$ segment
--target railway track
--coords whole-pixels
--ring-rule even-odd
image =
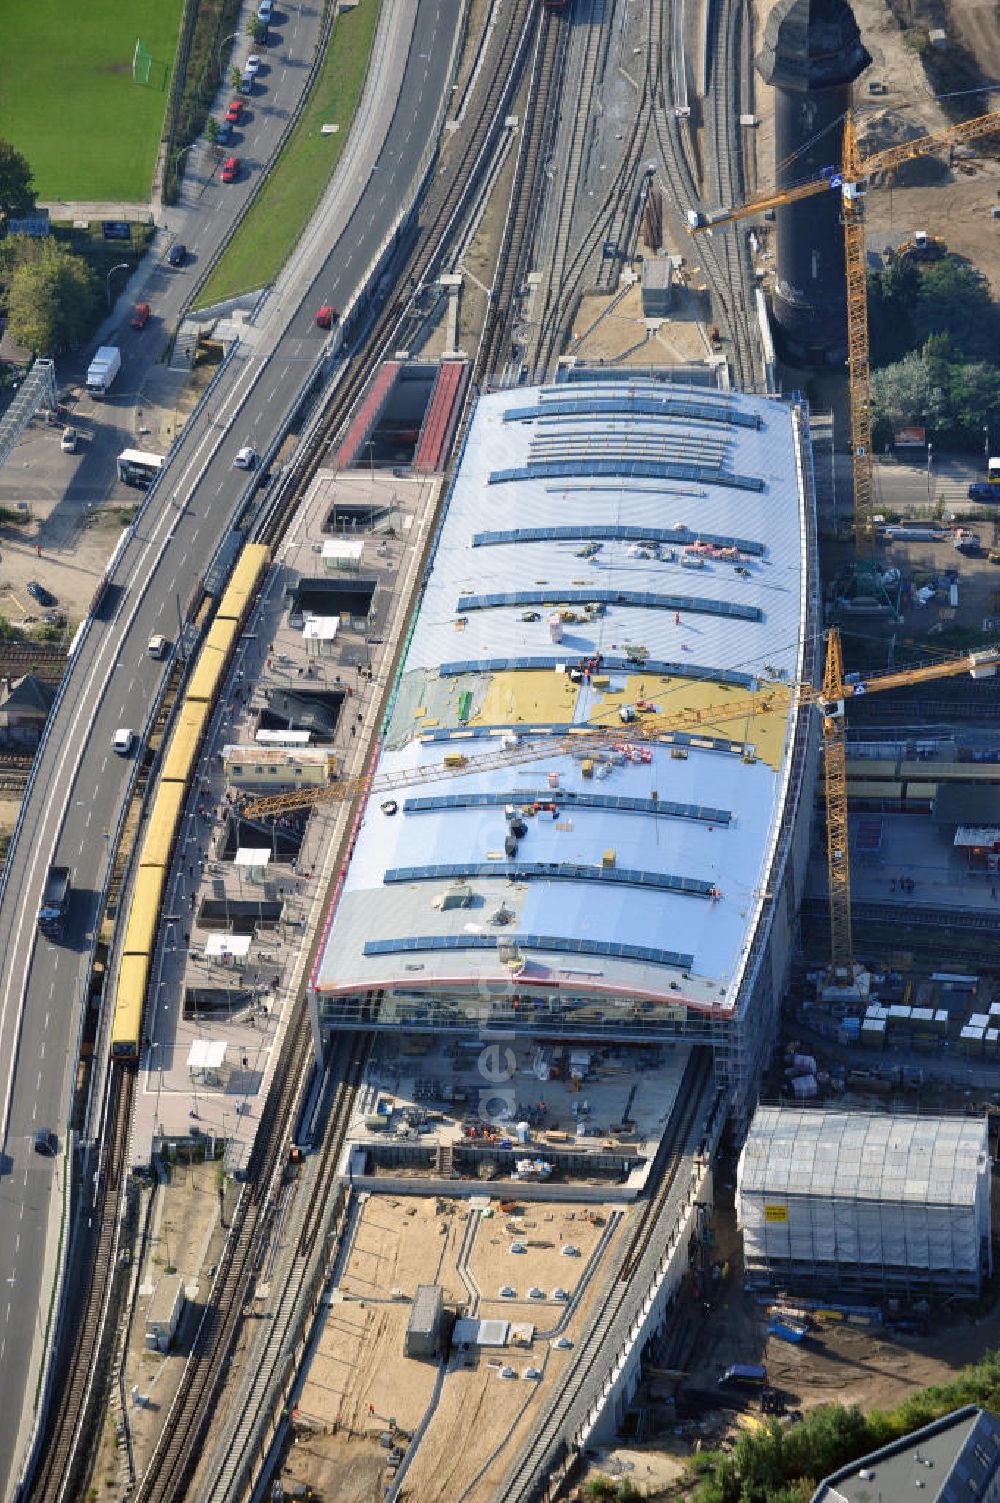
[[[623,1342],[630,1317],[629,1306],[632,1285],[647,1259],[660,1250],[657,1244],[669,1235],[670,1228],[661,1225],[682,1169],[696,1149],[713,1091],[711,1058],[707,1051],[698,1051],[692,1056],[678,1099],[684,1104],[661,1145],[651,1175],[656,1186],[640,1217],[594,1323],[565,1368],[531,1439],[522,1449],[497,1493],[499,1503],[536,1503],[547,1494],[549,1476],[569,1453],[571,1433],[580,1426],[599,1389],[601,1376]]]
[[[68,662],[65,648],[51,643],[27,643],[5,642],[0,646],[0,676],[18,678],[26,674],[31,674],[47,683],[58,684],[64,673]]]
[[[148,1467],[134,1496],[142,1503],[179,1503],[194,1473],[200,1444],[240,1328],[246,1295],[267,1236],[272,1184],[282,1166],[311,1052],[311,1039],[304,997],[296,1003],[237,1206],[217,1274],[181,1384]],[[274,543],[283,535],[329,444],[346,421],[378,361],[391,347],[418,286],[431,276],[500,128],[538,17],[537,0],[515,0],[496,27],[467,114],[469,129],[453,142],[452,156],[425,198],[400,291],[375,316],[359,340],[346,373],[327,402],[315,435],[301,456],[295,485],[251,527],[253,540]],[[85,1246],[79,1250],[87,1269],[87,1294],[66,1346],[68,1357],[60,1364],[46,1433],[27,1495],[36,1503],[66,1503],[83,1495],[94,1437],[99,1433],[96,1373],[103,1371],[114,1328],[111,1312],[135,1070],[119,1064],[110,1070],[101,1172],[95,1194],[94,1214],[102,1233],[89,1264]],[[323,1168],[324,1195],[329,1196],[334,1170]],[[311,1213],[315,1226],[324,1206],[318,1197]]]
[[[108,1378],[107,1365],[114,1334],[114,1322],[108,1319],[119,1285],[127,1283],[127,1271],[119,1262],[119,1246],[126,1185],[127,1144],[135,1086],[135,1068],[122,1066],[112,1073],[94,1197],[94,1230],[89,1246],[77,1249],[87,1283],[79,1322],[65,1333],[64,1355],[57,1380],[66,1384],[60,1403],[54,1410],[43,1458],[37,1471],[31,1496],[38,1503],[74,1503],[85,1494],[87,1476],[100,1427],[86,1427],[86,1419],[102,1398]]]
[[[252,1375],[206,1467],[198,1494],[200,1503],[222,1503],[239,1494],[248,1480],[249,1458],[259,1453],[255,1441],[273,1412],[276,1393],[287,1370],[298,1329],[305,1316],[304,1306],[316,1271],[314,1253],[323,1234],[341,1207],[334,1197],[336,1178],[357,1090],[367,1058],[370,1036],[358,1035],[345,1045],[345,1054],[315,1164],[310,1192],[301,1219],[292,1257],[282,1275],[280,1296],[272,1318],[263,1328],[265,1338],[255,1344]]]
[[[651,135],[664,167],[661,189],[676,231],[684,228],[688,210],[702,202],[681,121],[674,115],[673,80],[678,73],[677,35],[665,0],[655,0],[646,10],[645,70],[633,120],[616,170],[602,200],[571,253],[563,252],[559,281],[553,277],[532,358],[532,380],[543,380],[551,373],[574,312],[596,262],[598,282],[611,248],[633,240],[641,194],[640,181]],[[726,339],[734,383],[746,392],[761,388],[762,372],[752,333],[754,314],[749,292],[750,270],[743,242],[729,234],[700,239],[697,253],[713,300],[713,314]],[[713,80],[722,84],[711,89],[709,136],[714,163],[707,191],[718,201],[737,202],[743,192],[737,133],[739,79],[736,66],[740,40],[740,14],[736,0],[718,0],[713,38]]]
[[[531,84],[521,129],[510,202],[485,324],[474,367],[474,380],[481,382],[497,370],[511,344],[517,310],[545,180],[544,162],[557,119],[556,101],[569,30],[559,14],[544,9],[536,42]]]

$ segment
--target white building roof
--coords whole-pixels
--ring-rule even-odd
[[[310,615],[305,618],[303,629],[303,637],[307,640],[333,641],[337,635],[340,627],[340,617],[323,617]]]
[[[802,464],[794,413],[782,402],[634,379],[494,393],[480,398],[447,506],[377,767],[382,779],[430,770],[421,784],[369,800],[313,984],[329,993],[374,988],[461,989],[510,976],[497,942],[514,944],[519,987],[581,987],[600,993],[725,1010],[734,1006],[762,904],[788,782],[786,758],[796,711],[748,718],[746,704],[767,683],[801,678],[807,589]],[[450,751],[476,758],[499,750],[501,737],[600,726],[620,729],[619,746],[631,746],[619,709],[642,700],[664,715],[683,708],[704,712],[703,728],[584,776],[582,754],[568,750],[459,776],[433,775]],[[552,798],[558,809],[531,817],[515,857],[505,858],[505,807]],[[439,896],[456,880],[470,884],[472,905],[444,907]],[[584,683],[571,682],[581,663],[593,669]],[[561,640],[549,619],[562,613]]]
[[[986,1118],[874,1114],[833,1110],[762,1107],[757,1109],[740,1160],[737,1189],[741,1200],[754,1195],[780,1201],[800,1197],[961,1206],[973,1206],[988,1154]]]
[[[225,1060],[227,1047],[225,1042],[220,1040],[194,1039],[190,1046],[187,1064],[189,1071],[208,1070],[220,1069]]]

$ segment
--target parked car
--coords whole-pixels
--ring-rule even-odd
[[[244,72],[251,75],[251,77],[255,77],[261,66],[262,60],[259,54],[251,54],[247,59],[244,65]]]
[[[167,256],[168,264],[173,267],[178,267],[183,265],[187,256],[186,246],[183,242],[175,241],[169,251]]]
[[[267,25],[271,22],[273,13],[273,0],[260,0],[257,12],[257,18],[260,23]]]
[[[141,302],[135,305],[131,320],[131,326],[135,329],[143,329],[149,321],[151,311],[149,303]]]
[[[226,113],[225,119],[228,124],[238,124],[243,113],[244,107],[243,100],[234,97],[231,101]]]
[[[79,433],[75,427],[67,426],[63,431],[60,442],[61,450],[66,453],[75,453],[78,446]]]
[[[221,172],[221,179],[223,183],[233,183],[237,178],[239,171],[239,159],[235,156],[230,156],[224,163]]]
[[[56,606],[58,602],[56,597],[36,580],[32,580],[27,583],[27,592],[38,604],[47,608]]]
[[[233,124],[225,117],[219,124],[216,144],[223,146],[230,144],[233,138]]]
[[[336,308],[331,305],[323,304],[319,309],[316,315],[316,323],[319,328],[329,330],[337,320],[339,315]]]

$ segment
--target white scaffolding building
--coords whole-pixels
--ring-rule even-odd
[[[874,1114],[839,1110],[762,1107],[757,1111],[739,1161],[736,1208],[743,1235],[747,1278],[803,1290],[925,1295],[941,1290],[974,1298],[991,1269],[990,1238],[991,1167],[986,1118]]]

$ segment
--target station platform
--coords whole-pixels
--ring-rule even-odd
[[[236,805],[241,794],[281,791],[281,785],[253,789],[228,782],[233,748],[262,748],[257,736],[271,722],[301,725],[313,706],[308,746],[330,754],[345,777],[360,768],[378,721],[383,675],[411,588],[419,546],[432,515],[440,482],[355,473],[346,488],[321,475],[314,482],[305,506],[268,574],[257,607],[245,626],[205,740],[197,782],[189,795],[165,893],[147,1003],[129,1153],[132,1168],[146,1166],[154,1150],[173,1140],[203,1139],[211,1153],[224,1141],[226,1170],[237,1175],[246,1167],[294,1001],[305,986],[309,947],[324,916],[347,812],[342,803],[318,801],[311,809],[270,822],[239,819]],[[381,530],[361,527],[363,571],[377,583],[372,618],[362,623],[342,623],[330,643],[311,636],[289,605],[303,585],[324,580],[323,539],[330,537],[331,496],[348,497],[362,516],[394,519]]]
[[[469,364],[464,360],[446,360],[440,365],[418,440],[412,467],[415,473],[433,473],[439,471],[448,452],[458,419],[469,376]]]
[[[348,469],[357,463],[364,446],[371,434],[400,374],[401,361],[385,361],[380,367],[369,387],[361,404],[349,426],[342,444],[337,452],[335,463],[337,469]]]

